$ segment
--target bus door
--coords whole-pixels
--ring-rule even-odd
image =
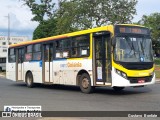
[[[43,70],[42,74],[43,78],[42,76],[43,79],[43,82],[48,83],[53,82],[52,75],[53,77],[52,72],[52,67],[53,53],[53,44],[51,43],[47,44],[44,44],[43,49],[43,60],[42,64],[43,62],[42,67],[43,68],[42,72]]]
[[[107,32],[103,33],[104,32],[100,33],[97,33],[99,34],[95,33],[93,35],[93,42],[94,46],[93,50],[94,52],[93,51],[94,55],[93,53],[94,60],[93,58],[94,66],[95,84],[102,84],[106,85],[108,82],[108,85],[111,85],[111,51],[110,53],[111,49],[110,38],[110,34]]]
[[[24,74],[23,70],[24,70],[23,66],[24,68],[23,64],[24,60],[24,48],[18,48],[17,51],[17,56],[18,54],[16,62],[17,64],[16,67],[17,65],[16,69],[17,68],[16,72],[17,70],[16,74],[17,72],[16,77],[17,82],[19,80],[23,80],[24,75],[23,77]]]

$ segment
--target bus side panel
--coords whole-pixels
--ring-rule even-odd
[[[41,61],[32,61],[28,62],[24,62],[24,80],[25,82],[25,78],[27,71],[31,71],[33,76],[34,82],[35,83],[43,83],[42,80],[42,68]]]
[[[63,72],[66,67],[67,69],[67,59],[63,59],[65,60],[54,60],[53,63],[53,67],[52,68],[54,77],[53,75],[53,84],[65,84],[63,76]],[[74,76],[70,76],[71,80],[73,77]]]
[[[9,79],[15,81],[16,81],[16,63],[7,63],[6,65],[7,69],[6,74],[7,79]]]
[[[80,70],[84,70],[87,71],[90,76],[91,80],[91,84],[93,85],[92,72],[91,73],[92,69],[92,60],[90,59],[84,59],[80,60],[68,60],[54,61],[53,64],[53,75],[54,75],[53,79],[53,83],[56,84],[74,85],[78,84],[77,83],[76,81],[77,75]]]

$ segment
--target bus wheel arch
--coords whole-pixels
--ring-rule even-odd
[[[32,88],[34,86],[34,82],[33,75],[31,71],[27,71],[26,73],[25,80],[27,87]]]
[[[83,69],[79,71],[76,78],[76,85],[78,85],[79,87],[80,83],[80,76],[81,78],[82,74],[86,73],[87,74],[89,73],[85,70]]]
[[[80,88],[83,93],[88,93],[86,94],[93,92],[94,87],[92,86],[91,85],[91,80],[89,75],[87,71],[86,70],[82,70],[78,72],[77,77],[77,85],[81,87]]]

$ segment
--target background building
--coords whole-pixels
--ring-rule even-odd
[[[28,37],[26,36],[10,36],[10,38],[8,41],[8,36],[0,36],[0,71],[7,69],[5,67],[7,54],[8,52],[7,53],[8,49],[8,45],[12,44],[16,44],[20,42],[28,41]]]

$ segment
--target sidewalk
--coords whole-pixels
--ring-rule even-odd
[[[156,81],[156,83],[160,83],[160,78],[157,78]]]
[[[0,72],[0,77],[6,77],[5,73],[4,72]]]

